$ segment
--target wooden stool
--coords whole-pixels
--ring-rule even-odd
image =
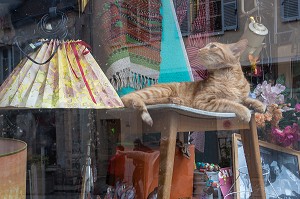
[[[177,132],[200,131],[232,130],[239,130],[241,134],[247,165],[249,170],[249,174],[252,187],[252,198],[265,199],[264,180],[263,182],[262,170],[256,125],[255,119],[253,114],[249,123],[244,122],[237,119],[235,113],[221,113],[204,111],[183,106],[171,104],[164,104],[160,105],[153,105],[147,106],[149,112],[153,120],[153,126],[151,127],[144,123],[143,126],[143,132],[161,132],[161,139],[166,140],[166,142],[161,142],[160,149],[161,159],[160,161],[158,199],[170,199],[170,193],[173,170],[175,150]]]

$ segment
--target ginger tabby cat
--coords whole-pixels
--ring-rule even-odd
[[[239,119],[244,121],[249,122],[251,118],[251,114],[249,108],[253,109],[258,112],[264,112],[266,108],[264,104],[257,100],[248,97],[250,89],[249,83],[244,76],[239,59],[241,54],[247,47],[247,40],[240,40],[239,42],[230,44],[224,44],[215,42],[207,44],[206,46],[199,50],[198,56],[202,65],[206,67],[209,75],[206,80],[194,82],[171,83],[165,84],[158,84],[127,94],[121,98],[126,107],[132,107],[140,111],[142,119],[149,125],[153,124],[152,118],[148,112],[146,105],[155,104],[160,104],[173,103],[207,111],[222,112],[232,112],[236,114]]]

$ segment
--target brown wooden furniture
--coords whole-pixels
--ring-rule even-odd
[[[223,113],[209,112],[172,104],[166,104],[164,105],[154,105],[148,106],[149,113],[153,119],[153,126],[151,127],[144,123],[143,126],[143,133],[148,132],[161,132],[161,139],[166,140],[166,142],[161,142],[160,151],[161,155],[159,177],[159,185],[158,198],[163,199],[170,199],[170,192],[172,177],[177,132],[200,131],[232,130],[239,130],[241,133],[246,159],[249,171],[249,174],[253,192],[252,193],[252,198],[265,199],[264,183],[263,179],[259,148],[256,124],[253,113],[250,123],[240,121],[236,118],[234,113]]]
[[[144,133],[161,132],[161,138],[163,141],[160,146],[160,152],[161,156],[159,174],[159,184],[158,199],[170,199],[170,193],[173,170],[175,150],[177,132],[202,131],[233,130],[240,130],[251,183],[253,192],[252,193],[252,198],[259,199],[265,199],[264,183],[263,179],[258,140],[256,124],[253,113],[250,123],[248,123],[238,120],[234,113],[221,113],[204,111],[174,104],[160,104],[147,106],[149,112],[153,120],[153,125],[152,127],[141,121],[141,116],[131,109],[113,109],[106,111],[106,114],[101,114],[101,117],[114,118],[121,118],[121,140],[123,141],[127,140],[126,135],[132,133],[132,129],[140,129]]]

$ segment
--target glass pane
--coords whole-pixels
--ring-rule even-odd
[[[291,0],[271,1],[201,0],[32,0],[1,0],[0,5],[0,198],[35,199],[100,199],[196,198],[268,198],[300,198],[299,142],[300,94],[299,1]]]

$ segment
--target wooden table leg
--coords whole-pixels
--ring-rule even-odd
[[[257,129],[254,115],[253,113],[251,118],[250,125],[250,132],[249,130],[245,130],[241,131],[241,136],[243,144],[245,156],[247,164],[250,180],[252,188],[252,193],[251,198],[260,199],[264,199],[266,198],[264,186],[264,182],[262,172],[261,158],[260,153],[258,140]]]
[[[176,143],[177,127],[178,122],[177,119],[177,114],[175,113],[170,112],[166,114],[165,113],[164,118],[165,122],[162,123],[166,126],[161,127],[161,129],[163,129],[161,133],[160,154],[159,176],[158,191],[158,198],[161,199],[170,199],[171,186],[173,173],[174,160]]]

